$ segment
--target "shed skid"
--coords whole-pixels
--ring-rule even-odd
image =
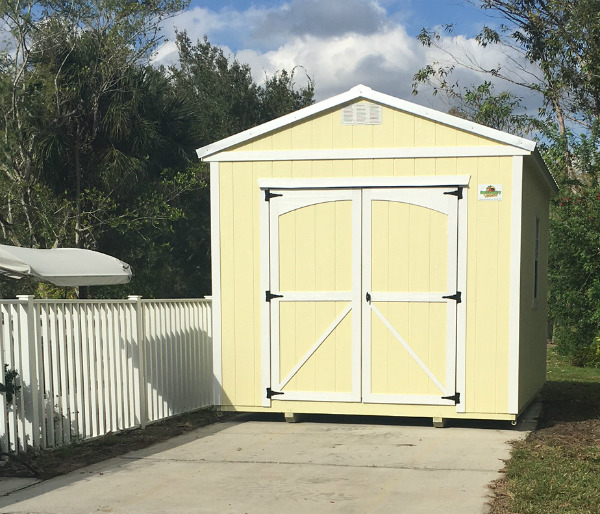
[[[294,414],[300,417],[305,414],[323,414],[359,416],[382,416],[416,418],[430,418],[439,417],[447,419],[480,420],[515,421],[519,416],[515,414],[501,413],[475,413],[471,412],[463,414],[448,410],[443,410],[426,406],[426,408],[418,408],[419,406],[387,405],[371,404],[361,405],[361,409],[346,408],[344,403],[330,404],[324,404],[320,403],[296,405],[288,407],[284,405],[267,408],[252,406],[238,406],[224,405],[218,408],[223,412],[276,413],[286,415]],[[291,411],[292,408],[301,410]]]

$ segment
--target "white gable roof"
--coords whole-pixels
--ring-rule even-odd
[[[237,134],[197,149],[197,156],[202,159],[270,132],[337,106],[359,99],[365,99],[452,127],[530,152],[535,150],[536,142],[481,125],[476,123],[428,108],[375,91],[365,85],[358,85],[348,91],[281,117]]]

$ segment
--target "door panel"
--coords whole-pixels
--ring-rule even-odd
[[[386,395],[421,395],[440,396],[445,393],[445,388],[440,389],[438,377],[445,377],[447,353],[444,345],[440,345],[439,341],[446,341],[445,303],[377,302],[372,302],[377,310],[372,317],[371,340],[372,362],[371,360],[372,393]]]
[[[278,391],[331,392],[351,393],[352,389],[351,369],[352,365],[352,313],[348,311],[349,302],[280,302],[280,324],[290,329],[280,331],[280,383]],[[314,324],[308,324],[306,320],[314,320]]]
[[[447,227],[448,215],[424,207],[386,200],[373,200],[372,205],[372,219],[371,224],[372,240],[371,249],[372,287],[373,291],[432,292],[444,292],[447,287],[447,242],[448,238]]]
[[[360,235],[354,232],[354,226],[360,223],[360,191],[340,190],[318,191],[285,191],[282,196],[271,199],[270,214],[271,236],[270,240],[271,282],[271,293],[282,296],[271,300],[271,374],[272,390],[283,394],[275,396],[272,400],[327,400],[360,401],[360,280],[356,281],[355,276],[360,277]]]
[[[352,291],[352,203],[349,199],[306,206],[279,216],[279,282],[281,291]]]
[[[442,188],[413,188],[409,189],[372,189],[363,191],[362,239],[363,243],[363,270],[362,279],[365,298],[363,304],[363,334],[362,338],[363,366],[362,399],[366,402],[435,404],[444,405],[455,403],[441,398],[455,394],[456,316],[456,301],[445,297],[456,294],[457,256],[457,197],[450,194],[454,190]]]

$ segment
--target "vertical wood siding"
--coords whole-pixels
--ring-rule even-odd
[[[527,173],[526,166],[523,181],[521,257],[521,267],[523,271],[521,276],[520,327],[519,368],[519,398],[518,407],[521,411],[544,384],[546,371],[547,325],[548,262],[549,228],[548,224],[549,214],[548,192],[545,185],[531,173]],[[535,226],[536,218],[540,219],[539,239],[538,299],[534,302],[534,290]]]

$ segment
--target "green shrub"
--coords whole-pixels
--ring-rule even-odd
[[[573,365],[580,366],[593,364],[598,361],[596,338],[600,333],[600,186],[586,188],[562,186],[563,191],[553,201],[550,223],[550,251],[549,274],[550,284],[549,305],[550,315],[555,325],[554,339],[561,354],[569,356]]]

